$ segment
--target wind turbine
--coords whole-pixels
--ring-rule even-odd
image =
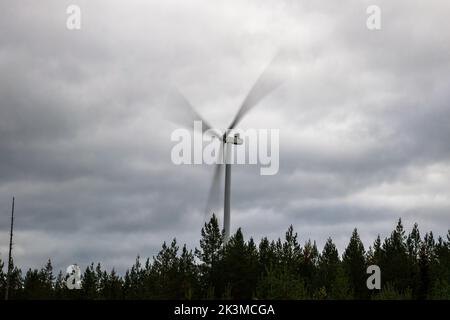
[[[190,127],[194,121],[202,121],[202,133],[208,133],[221,141],[221,145],[219,159],[223,157],[223,153],[225,153],[225,177],[224,200],[224,215],[223,219],[224,241],[227,242],[230,236],[230,229],[231,219],[230,214],[231,192],[231,163],[230,158],[232,145],[242,145],[243,141],[238,134],[232,136],[232,131],[248,112],[254,107],[271,92],[284,82],[279,71],[280,56],[278,53],[266,67],[251,88],[239,108],[238,111],[223,135],[216,132],[208,122],[204,120],[189,102],[179,91],[175,90],[171,96],[172,102],[175,106],[182,107],[183,112],[179,113],[178,116],[182,115],[182,119],[179,120]],[[223,170],[223,162],[215,164],[213,179],[209,192],[207,206],[207,210],[210,209],[211,203],[213,198],[217,193],[218,188]]]

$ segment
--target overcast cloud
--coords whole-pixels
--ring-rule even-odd
[[[253,82],[280,47],[287,53],[283,70],[287,81],[247,115],[238,127],[280,129],[280,171],[275,176],[260,176],[258,166],[234,166],[232,186],[232,228],[242,227],[246,236],[279,238],[292,223],[302,243],[310,238],[317,240],[320,251],[328,235],[332,237],[342,252],[354,227],[358,228],[367,249],[377,235],[388,236],[400,216],[409,231],[415,221],[423,232],[431,230],[437,235],[445,235],[450,226],[450,2],[434,0],[362,1],[296,1],[290,0],[208,1],[91,1],[1,1],[0,10],[0,259],[7,260],[10,206],[12,196],[17,197],[14,261],[22,267],[41,267],[50,257],[56,268],[99,261],[123,272],[139,253],[144,258],[156,254],[163,242],[176,238],[192,248],[198,244],[213,167],[205,165],[173,165],[170,159],[170,133],[178,127],[170,121],[170,115],[178,111],[165,104],[165,95],[170,85],[176,85],[206,119],[221,130],[229,124]],[[382,30],[372,32],[366,28],[366,8],[373,3],[381,6]],[[79,4],[82,15],[81,31],[66,30],[67,5]]]

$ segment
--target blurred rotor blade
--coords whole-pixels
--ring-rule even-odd
[[[279,68],[280,58],[280,53],[277,53],[261,74],[252,87],[241,105],[235,117],[231,123],[228,128],[233,129],[249,110],[255,106],[266,96],[274,90],[281,85],[284,80],[281,76]]]
[[[220,199],[220,195],[222,195],[221,188],[221,182],[224,169],[223,160],[223,152],[224,144],[221,144],[219,151],[217,163],[214,169],[214,173],[208,196],[207,203],[205,210],[205,220],[212,214],[212,210],[216,207],[217,209],[217,205]],[[217,217],[217,212],[216,215]]]
[[[194,121],[202,121],[202,133],[208,132],[210,134],[219,138],[223,137],[217,130],[213,129],[211,125],[200,115],[179,90],[172,88],[167,95],[166,100],[166,104],[168,109],[173,111],[170,115],[171,120],[176,123],[190,129],[194,129]]]

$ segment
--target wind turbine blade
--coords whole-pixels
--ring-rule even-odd
[[[218,156],[218,161],[214,168],[214,172],[212,182],[209,190],[206,208],[205,211],[205,221],[208,216],[212,214],[212,210],[217,206],[219,198],[222,193],[220,187],[221,189],[221,182],[224,169],[223,166],[223,145],[222,143]]]
[[[255,106],[265,97],[283,83],[281,76],[277,67],[279,67],[280,54],[278,52],[275,56],[267,66],[251,88],[249,92],[240,107],[235,117],[231,123],[228,128],[233,129],[244,116],[247,112]]]
[[[174,110],[174,114],[171,114],[170,117],[174,122],[190,129],[194,128],[194,121],[202,121],[202,133],[208,132],[210,134],[219,138],[223,137],[217,130],[213,129],[211,125],[201,116],[184,96],[180,91],[174,88],[167,93],[166,102],[168,108]]]

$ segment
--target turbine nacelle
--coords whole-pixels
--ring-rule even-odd
[[[243,139],[241,139],[239,133],[238,133],[233,136],[228,136],[224,137],[224,141],[225,143],[229,143],[237,145],[242,145],[243,143]]]

